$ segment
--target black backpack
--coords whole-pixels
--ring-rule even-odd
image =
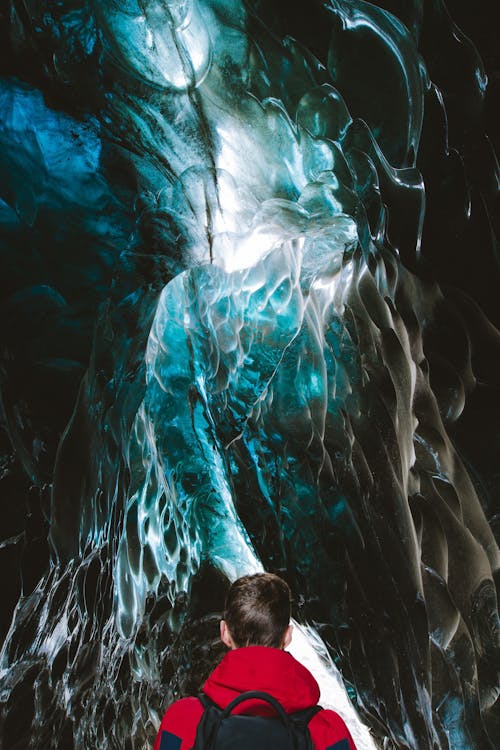
[[[259,691],[249,691],[241,694],[229,703],[224,710],[220,708],[204,694],[198,697],[205,709],[197,729],[196,738],[192,750],[313,750],[313,745],[307,725],[314,715],[322,709],[319,705],[291,714],[287,714],[277,699],[267,693]],[[240,714],[232,714],[233,709],[242,702],[255,698],[265,701],[274,708],[276,715],[271,717],[256,716]]]

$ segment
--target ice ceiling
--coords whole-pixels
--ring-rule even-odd
[[[2,629],[0,727],[4,748],[145,748],[152,744],[160,715],[172,698],[194,691],[220,656],[216,621],[229,579],[263,567],[283,574],[293,588],[296,619],[311,624],[325,643],[360,714],[385,750],[490,750],[500,745],[498,575],[500,407],[499,213],[499,59],[489,2],[475,18],[450,0],[285,2],[281,0],[7,0],[0,11],[1,422],[0,447]]]

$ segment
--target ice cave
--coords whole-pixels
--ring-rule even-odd
[[[222,653],[217,628],[228,584],[242,574],[266,569],[282,576],[292,588],[296,628],[293,646],[320,680],[322,705],[336,707],[350,725],[359,750],[493,750],[500,747],[500,626],[497,597],[500,562],[500,245],[500,57],[494,0],[473,7],[451,0],[4,0],[0,8],[0,353],[0,590],[0,745],[7,750],[144,750],[151,748],[163,711],[175,698],[195,693]]]

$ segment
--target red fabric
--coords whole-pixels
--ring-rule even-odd
[[[261,690],[269,693],[279,701],[288,714],[317,704],[319,700],[319,688],[312,674],[289,653],[278,649],[260,646],[251,646],[229,651],[206,681],[203,690],[213,701],[222,708],[241,693],[248,690]],[[268,704],[261,701],[247,701],[235,708],[235,713],[266,715],[273,715],[273,710]]]
[[[163,718],[155,741],[154,750],[159,750],[162,732],[167,730],[181,739],[181,743],[180,750],[191,750],[194,743],[197,727],[203,713],[203,708],[200,702],[197,698],[185,698],[177,701],[169,707]]]
[[[289,653],[278,649],[258,646],[230,650],[206,681],[203,690],[222,709],[240,693],[250,690],[260,690],[269,693],[279,701],[287,712],[291,713],[316,705],[319,699],[319,688],[312,674]],[[163,717],[153,750],[159,750],[162,732],[166,730],[182,740],[180,750],[191,750],[196,734],[196,729],[203,712],[201,704],[197,698],[184,698],[172,704]],[[310,720],[309,727],[315,750],[325,750],[341,740],[348,739],[350,750],[357,750],[344,722],[333,710],[322,710]],[[246,701],[235,708],[235,712],[256,715],[268,715],[272,710],[268,704],[261,701]]]

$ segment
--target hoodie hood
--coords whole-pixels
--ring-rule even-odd
[[[317,683],[312,674],[289,653],[280,649],[261,646],[249,646],[229,651],[211,674],[203,687],[205,694],[223,709],[235,698],[243,692],[254,690],[259,690],[270,694],[279,701],[288,714],[308,708],[318,703],[320,691]],[[248,700],[236,707],[234,713],[269,715],[273,713],[273,709],[266,702],[255,700]]]

